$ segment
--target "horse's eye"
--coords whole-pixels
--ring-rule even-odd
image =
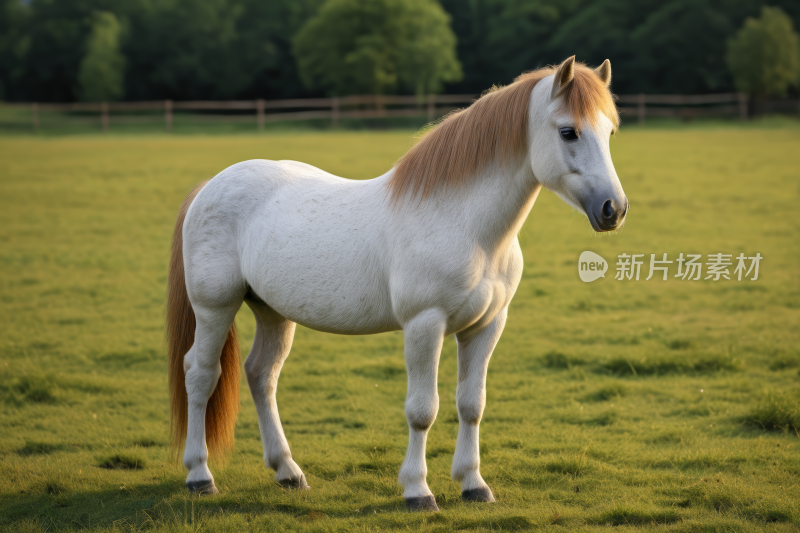
[[[579,139],[579,137],[574,128],[568,127],[560,128],[560,134],[562,139],[566,141],[573,141]]]

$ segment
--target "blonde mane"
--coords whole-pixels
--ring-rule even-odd
[[[461,186],[468,177],[481,170],[496,158],[501,165],[524,153],[528,145],[528,121],[530,96],[536,84],[544,78],[555,73],[558,67],[553,66],[522,74],[511,85],[491,89],[466,109],[453,112],[425,134],[418,143],[399,160],[389,184],[392,200],[396,202],[407,195],[424,199],[437,189]],[[579,132],[585,126],[595,127],[600,113],[608,117],[617,128],[619,119],[613,96],[606,85],[594,70],[582,64],[574,63],[574,79],[562,91],[561,109],[572,117]]]

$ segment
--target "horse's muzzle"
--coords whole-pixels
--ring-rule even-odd
[[[587,213],[594,230],[600,232],[611,231],[620,227],[623,223],[629,207],[628,199],[625,197],[619,200],[613,198],[607,199],[601,203],[595,201],[595,204]]]

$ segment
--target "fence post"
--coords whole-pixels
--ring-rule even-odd
[[[172,111],[173,107],[173,104],[171,100],[165,100],[164,108],[165,110],[165,127],[166,131],[171,131],[173,124],[173,115]]]
[[[263,130],[264,126],[265,118],[265,103],[264,99],[257,99],[257,119],[258,127],[259,131]]]
[[[737,93],[738,104],[739,110],[740,120],[747,120],[748,116],[747,111],[747,95],[743,93]]]
[[[35,102],[31,104],[32,120],[34,131],[38,132],[40,127],[39,114],[39,110],[38,103]]]
[[[679,100],[680,104],[680,116],[681,120],[686,121],[691,121],[696,114],[694,109],[690,107],[686,107],[686,100],[685,95],[678,95]]]
[[[385,116],[384,102],[381,94],[374,95],[375,101],[375,108],[377,116]]]
[[[101,121],[103,132],[107,132],[109,128],[109,108],[107,102],[101,102]]]
[[[645,94],[641,93],[638,96],[638,119],[640,124],[644,124],[645,122],[646,107],[645,106],[646,101],[645,100]]]
[[[338,128],[339,124],[339,114],[340,110],[339,103],[339,98],[335,96],[332,99],[332,125],[333,129]]]
[[[435,101],[435,94],[429,94],[427,100],[427,119],[429,122],[433,120],[434,116],[435,106],[434,107]]]

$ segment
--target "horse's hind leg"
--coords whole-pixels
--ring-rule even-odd
[[[220,363],[221,353],[229,331],[240,304],[223,307],[207,307],[197,304],[193,306],[196,319],[195,342],[184,358],[185,381],[188,403],[188,418],[187,435],[183,463],[189,471],[186,481],[187,486],[192,492],[200,494],[214,494],[218,492],[207,464],[208,454],[206,443],[206,412],[208,401],[215,389],[222,371]]]
[[[484,410],[486,394],[486,376],[490,357],[502,333],[508,311],[504,309],[486,326],[476,330],[461,332],[456,335],[458,346],[458,365],[457,406],[459,417],[459,429],[451,474],[452,479],[461,483],[462,498],[467,501],[490,502],[495,501],[492,492],[481,476],[479,469],[480,465],[479,444],[479,424]]]
[[[246,299],[256,318],[256,331],[253,345],[245,363],[245,371],[257,411],[266,465],[276,471],[276,479],[279,484],[287,488],[309,489],[305,477],[298,465],[294,462],[280,422],[276,399],[277,383],[282,366],[289,354],[293,340],[296,324],[280,316],[262,302],[254,299]]]

